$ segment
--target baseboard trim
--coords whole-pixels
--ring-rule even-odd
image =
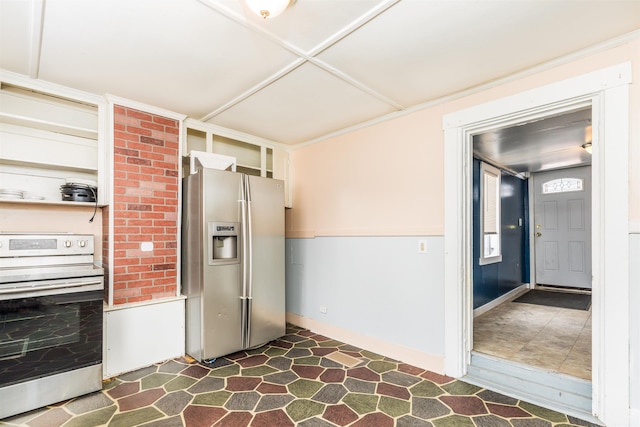
[[[525,293],[529,290],[528,284],[523,284],[518,287],[499,297],[473,310],[473,314],[474,318],[475,318],[495,308],[501,304],[512,300],[517,298],[521,295]]]
[[[292,313],[286,312],[286,318],[287,322],[310,330],[314,332],[379,354],[424,369],[440,374],[444,374],[444,357],[427,353],[395,343],[369,336],[363,335],[359,333],[331,325],[309,318]]]

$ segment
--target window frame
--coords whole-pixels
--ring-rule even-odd
[[[479,191],[480,217],[479,226],[480,232],[480,248],[479,265],[487,265],[502,262],[502,247],[501,216],[501,170],[487,163],[480,161],[480,168]],[[495,227],[495,233],[485,233],[485,213],[488,201],[487,196],[491,194],[487,188],[487,175],[495,178]],[[487,243],[487,236],[496,236],[491,240],[497,240],[497,253],[485,257],[485,251]]]

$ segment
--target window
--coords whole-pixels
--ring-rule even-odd
[[[583,191],[583,180],[578,178],[560,178],[543,183],[542,188],[542,194],[548,194],[566,192]]]
[[[480,254],[479,265],[485,265],[502,261],[501,248],[501,200],[500,195],[501,177],[500,170],[488,164],[482,162],[480,166],[480,231],[481,235],[480,246]]]

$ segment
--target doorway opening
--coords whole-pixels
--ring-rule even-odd
[[[546,376],[538,370],[517,370],[511,364],[500,361],[496,370],[475,383],[492,389],[585,419],[587,414],[595,422],[623,424],[629,420],[628,290],[629,253],[619,248],[628,248],[628,180],[629,102],[630,64],[625,63],[450,114],[444,117],[445,146],[445,371],[449,375],[472,381],[478,371],[485,370],[484,360],[474,361],[473,348],[472,237],[472,136],[494,129],[503,129],[590,107],[593,114],[593,158],[592,162],[593,198],[592,242],[593,280],[592,388],[579,394],[590,396],[588,410],[572,407],[571,398],[561,390],[533,393],[537,387],[548,383]],[[510,379],[492,384],[498,374],[505,374]]]
[[[473,351],[552,372],[573,376],[591,382],[591,153],[586,149],[592,141],[591,109],[587,108],[507,128],[493,130],[473,136]],[[487,186],[487,177],[497,176],[497,187]]]
[[[572,398],[570,404],[578,411],[591,412],[591,344],[591,153],[583,147],[592,143],[591,107],[504,128],[491,130],[473,136],[473,254],[472,258],[473,304],[471,374],[502,379],[511,385],[515,373],[498,377],[493,371],[502,371],[506,362],[512,363],[517,371],[525,371],[533,375],[544,374],[545,384],[540,394],[546,394],[552,389]],[[497,176],[497,187],[485,185],[492,176]]]

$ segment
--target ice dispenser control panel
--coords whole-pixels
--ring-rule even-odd
[[[238,242],[240,223],[216,222],[208,222],[209,252],[209,264],[211,265],[235,263],[239,262],[238,251]]]

